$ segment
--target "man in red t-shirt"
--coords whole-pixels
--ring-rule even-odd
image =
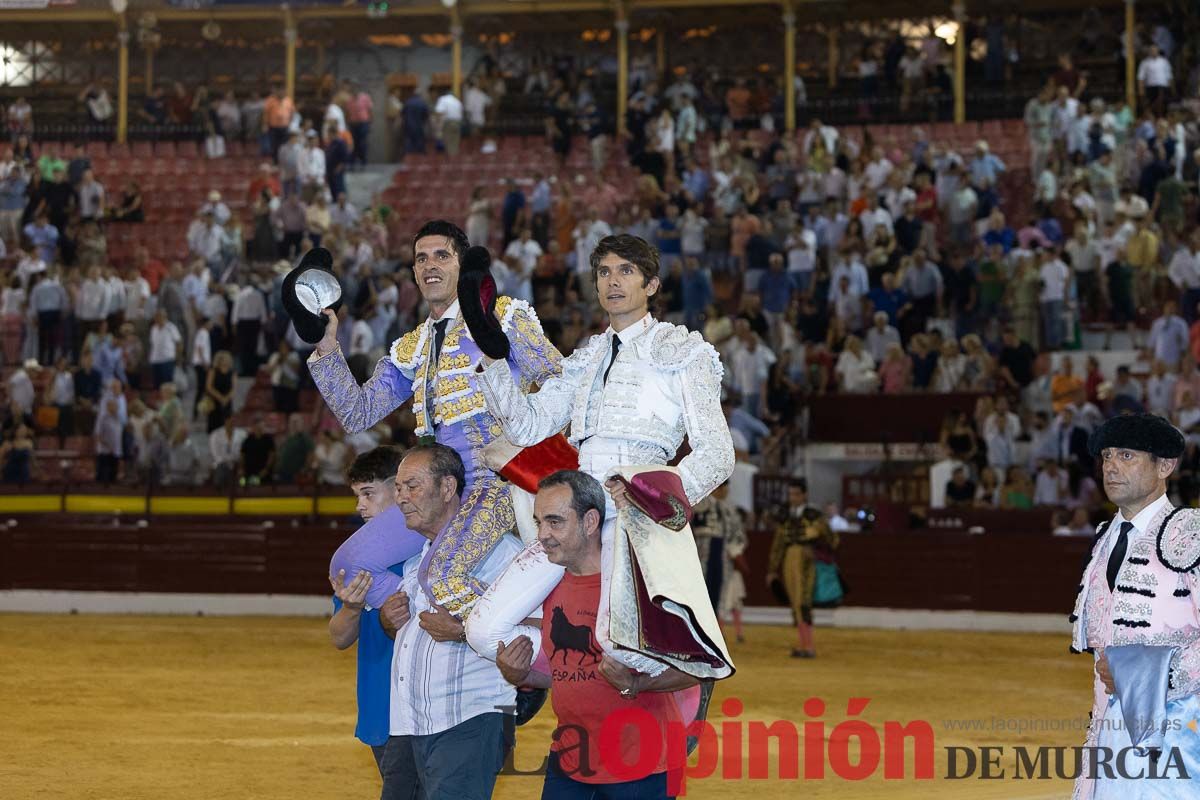
[[[521,635],[507,646],[500,643],[496,662],[505,678],[515,685],[552,689],[551,700],[558,721],[541,800],[666,800],[668,796],[668,755],[678,759],[683,767],[682,720],[671,693],[698,684],[697,679],[672,667],[655,677],[632,671],[604,653],[596,639],[595,626],[601,588],[601,531],[606,497],[598,481],[583,472],[563,470],[541,480],[533,509],[538,537],[550,561],[565,568],[567,574],[543,603],[542,651],[536,662],[531,639]],[[680,739],[669,748],[668,734]],[[628,502],[623,496],[615,501],[619,507]]]

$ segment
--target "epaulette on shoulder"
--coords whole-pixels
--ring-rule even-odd
[[[1163,522],[1156,538],[1156,553],[1161,562],[1171,570],[1182,573],[1190,572],[1200,566],[1200,509],[1186,508],[1181,507],[1172,511]]]

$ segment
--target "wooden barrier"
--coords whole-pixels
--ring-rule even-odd
[[[199,519],[152,521],[146,526],[90,522],[63,523],[58,515],[19,520],[15,527],[0,526],[0,589],[226,593],[231,594],[326,594],[328,560],[352,528],[280,520],[273,525]],[[1090,539],[1021,532],[999,532],[980,535],[943,531],[843,534],[839,562],[849,587],[847,605],[917,609],[968,609],[994,611],[1069,613]],[[764,583],[772,534],[762,531],[751,533],[748,554],[752,576],[747,582],[749,605],[774,605]]]
[[[811,418],[809,439],[818,442],[863,443],[925,443],[938,441],[944,419],[953,409],[973,413],[979,395],[970,393],[941,394],[922,393],[901,395],[841,394],[815,396],[808,401]]]

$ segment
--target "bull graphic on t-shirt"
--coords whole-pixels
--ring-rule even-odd
[[[561,606],[553,608],[550,632],[550,640],[554,648],[550,658],[551,664],[560,651],[563,653],[563,664],[567,664],[567,656],[570,651],[577,651],[581,654],[577,666],[582,664],[586,657],[591,656],[594,663],[600,662],[602,650],[594,640],[591,628],[586,625],[575,625],[570,622]]]

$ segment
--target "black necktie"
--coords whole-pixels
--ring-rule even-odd
[[[603,379],[605,385],[617,357],[620,347],[620,341],[619,336],[614,333],[612,337],[612,355],[608,366],[605,371]]]
[[[449,322],[449,317],[436,321],[434,325],[435,333],[431,361],[431,374],[436,374],[438,361],[440,357],[440,352],[445,336],[446,329]]]
[[[1128,534],[1134,527],[1132,523],[1127,521],[1122,523],[1118,540],[1110,555],[1107,567],[1107,579],[1110,592],[1114,590],[1119,571],[1124,561],[1128,547]]]

